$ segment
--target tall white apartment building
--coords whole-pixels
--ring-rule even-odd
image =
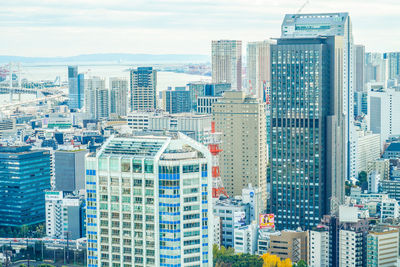
[[[128,82],[126,79],[120,78],[110,78],[109,80],[110,98],[110,113],[112,114],[116,114],[120,116],[126,116],[128,105],[127,107],[128,97]]]
[[[212,266],[213,225],[211,190],[212,183],[211,172],[211,155],[208,148],[180,133],[175,136],[110,137],[97,153],[88,154],[86,159],[87,177],[87,228],[88,250],[88,266],[137,266]]]
[[[247,73],[247,93],[251,94],[261,99],[266,99],[269,94],[270,84],[270,46],[273,42],[269,40],[263,40],[265,41],[251,42],[247,43]]]
[[[84,80],[85,88],[85,110],[89,117],[93,119],[103,119],[108,118],[110,113],[109,106],[109,90],[105,88],[105,79],[98,77],[92,77]]]
[[[362,266],[363,258],[365,256],[363,253],[363,233],[359,231],[347,230],[339,230],[339,267],[353,267]]]
[[[310,267],[329,267],[329,256],[330,251],[329,246],[330,242],[329,231],[324,228],[317,228],[319,229],[309,231],[309,247],[308,245],[309,252],[308,257],[309,263],[308,263]]]
[[[380,134],[374,134],[368,130],[367,132],[360,130],[356,131],[357,135],[356,142],[356,151],[355,149],[356,155],[356,175],[362,171],[367,171],[368,162],[373,161],[380,158],[380,151],[381,153],[380,144]]]
[[[370,116],[369,121],[369,129],[374,133],[381,135],[381,148],[383,145],[390,135],[400,135],[400,125],[399,121],[400,115],[400,92],[393,89],[387,89],[385,90],[372,90],[368,92],[368,115]]]
[[[130,111],[137,111],[135,110],[144,111],[154,111],[157,107],[157,96],[156,92],[157,84],[157,71],[151,67],[139,67],[136,69],[132,69],[130,72]]]
[[[241,91],[242,89],[242,41],[236,40],[213,40],[212,43],[212,83],[231,83],[231,89]]]

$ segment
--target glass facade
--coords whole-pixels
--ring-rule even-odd
[[[29,146],[21,147],[0,147],[0,226],[11,226],[19,227],[23,225],[28,225],[45,222],[45,191],[50,189],[50,152],[45,150],[31,150]]]
[[[327,206],[330,200],[331,189],[327,190],[331,183],[326,181],[330,178],[327,163],[331,149],[327,135],[329,125],[328,116],[332,115],[333,106],[337,101],[332,93],[334,89],[331,85],[331,66],[330,47],[324,38],[314,38],[310,39],[279,39],[278,44],[272,46],[271,55],[271,74],[272,78],[270,114],[270,173],[271,191],[270,212],[276,215],[276,224],[279,229],[295,229],[300,226],[304,229],[309,229],[319,223],[322,216],[327,213]]]

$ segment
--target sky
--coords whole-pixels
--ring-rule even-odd
[[[105,53],[189,54],[210,54],[211,40],[224,39],[236,39],[244,42],[261,40],[280,37],[280,28],[284,14],[297,12],[308,0],[8,0],[0,0],[0,55],[27,56],[72,56],[82,54]],[[389,51],[400,51],[400,0],[309,0],[301,13],[329,12],[349,12],[353,23],[353,34],[355,43],[366,45],[366,51],[384,52]]]

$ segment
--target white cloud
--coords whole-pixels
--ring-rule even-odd
[[[211,39],[240,39],[246,41],[266,39],[272,37],[279,37],[281,22],[285,13],[295,13],[306,0],[143,0],[17,0],[0,2],[0,31],[1,35],[0,54],[34,56],[73,55],[87,53],[125,52],[130,53],[193,53],[208,54]],[[400,49],[400,41],[396,34],[400,26],[398,15],[400,11],[400,0],[312,0],[303,9],[303,13],[322,12],[349,12],[352,19],[355,41],[366,45],[367,49],[380,51]]]

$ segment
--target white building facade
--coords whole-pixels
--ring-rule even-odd
[[[390,135],[400,135],[400,125],[399,121],[400,115],[400,92],[393,89],[385,89],[387,90],[368,91],[368,115],[370,116],[369,123],[369,129],[374,133],[381,135],[381,148],[383,145]]]
[[[211,197],[211,155],[207,148],[182,134],[173,137],[159,136],[125,137],[111,137],[97,153],[89,154],[86,159],[87,177],[87,212],[88,266],[212,266],[213,219]]]
[[[329,267],[329,246],[330,240],[329,235],[329,231],[325,229],[319,229],[315,230],[309,230],[309,244],[308,248],[309,250],[309,254],[308,258],[310,267]]]
[[[242,41],[236,40],[216,40],[212,42],[212,83],[230,83],[232,90],[236,90],[241,91],[242,89]]]

